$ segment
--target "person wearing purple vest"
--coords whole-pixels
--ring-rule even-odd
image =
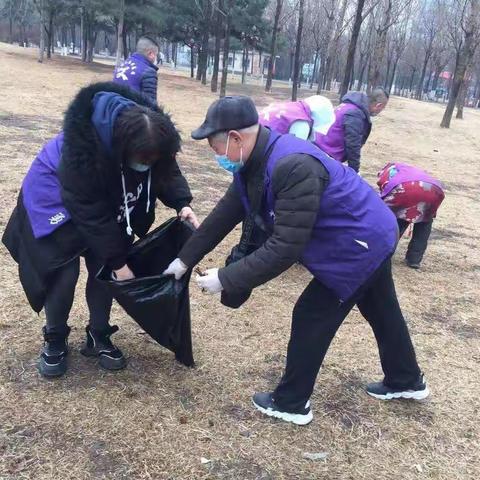
[[[358,173],[360,169],[361,148],[367,140],[370,134],[372,126],[371,117],[378,115],[385,107],[388,101],[389,95],[382,87],[376,87],[369,95],[359,92],[349,92],[341,98],[341,103],[335,110],[335,120],[333,124],[329,129],[327,133],[318,132],[315,138],[315,144],[326,153],[333,158],[341,162],[347,162],[348,165]]]
[[[213,103],[208,110],[204,123],[191,134],[194,139],[207,139],[220,166],[234,175],[234,180],[224,196],[165,271],[179,278],[214,248],[243,220],[245,226],[253,220],[257,229],[257,244],[241,258],[229,262],[224,268],[208,270],[196,279],[199,286],[208,293],[231,294],[248,291],[271,280],[299,261],[314,277],[294,306],[285,373],[274,392],[254,394],[253,401],[255,407],[265,414],[298,424],[308,424],[312,419],[310,400],[318,372],[335,333],[355,304],[372,327],[378,344],[384,380],[367,385],[367,393],[380,399],[405,398],[423,399],[430,394],[417,363],[412,342],[395,293],[390,260],[398,240],[398,229],[395,217],[371,187],[351,169],[334,160],[310,143],[290,135],[281,135],[258,124],[258,115],[251,99],[247,97],[226,97]],[[254,211],[254,199],[259,191],[263,193],[258,209]],[[272,309],[277,299],[272,297]]]
[[[147,98],[157,105],[158,71],[157,60],[159,52],[158,44],[154,40],[147,36],[142,36],[138,41],[136,47],[136,52],[114,69],[113,81],[118,84],[127,86],[132,89],[143,94]]]
[[[133,90],[108,82],[91,85],[80,90],[66,112],[63,132],[45,144],[33,162],[23,182],[16,206],[5,230],[2,240],[19,267],[19,277],[31,307],[37,313],[45,308],[44,344],[39,361],[39,371],[45,377],[63,376],[67,367],[69,316],[79,275],[80,257],[84,257],[88,273],[86,292],[89,316],[85,342],[81,350],[82,355],[98,358],[100,366],[112,371],[125,367],[127,361],[120,350],[109,339],[119,328],[110,324],[112,294],[94,278],[102,265],[109,265],[118,281],[132,279],[133,274],[127,263],[127,256],[134,234],[141,237],[147,233],[155,218],[155,203],[157,198],[167,206],[175,209],[182,218],[198,223],[189,205],[192,198],[186,179],[182,176],[175,159],[180,147],[180,136],[168,115]]]
[[[419,168],[403,163],[388,163],[378,174],[378,185],[381,197],[393,212],[397,218],[401,237],[409,225],[413,225],[413,234],[408,246],[405,259],[406,264],[411,268],[419,269],[428,244],[428,240],[432,229],[433,221],[436,216],[437,211],[445,196],[442,185],[438,180]]]
[[[335,120],[334,108],[330,100],[325,97],[318,95],[314,95],[299,101],[293,102],[288,102],[274,103],[270,105],[261,112],[259,116],[259,123],[279,133],[284,134],[289,133],[299,138],[315,142],[317,134],[326,134]]]

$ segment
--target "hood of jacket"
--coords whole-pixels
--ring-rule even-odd
[[[354,105],[361,109],[368,121],[371,122],[369,107],[369,100],[368,96],[364,93],[360,92],[349,92],[343,96],[341,100],[342,103],[349,103]]]

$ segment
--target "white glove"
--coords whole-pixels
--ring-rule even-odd
[[[206,270],[206,271],[204,276],[197,275],[195,280],[196,280],[198,286],[204,291],[210,294],[220,293],[224,289],[219,279],[218,274],[218,268],[213,269]]]
[[[167,268],[163,273],[165,275],[174,275],[176,280],[180,280],[183,275],[187,272],[188,268],[179,258],[176,258],[175,260],[171,262]]]

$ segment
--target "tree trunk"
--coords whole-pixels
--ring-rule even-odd
[[[297,33],[295,49],[294,69],[293,76],[292,101],[297,101],[298,82],[300,77],[300,67],[301,45],[302,36],[304,17],[304,12],[305,0],[299,0],[299,15]]]
[[[203,55],[201,51],[201,46],[199,46],[197,50],[197,68],[196,75],[195,77],[197,81],[200,81],[201,80],[201,76],[203,60]]]
[[[367,91],[371,91],[371,89],[381,84],[381,68],[385,53],[388,31],[391,24],[392,8],[393,0],[386,0],[386,7],[384,13],[383,23],[381,27],[377,32],[377,37],[374,45],[372,59],[372,66],[368,84]]]
[[[46,32],[47,36],[47,58],[50,59],[53,52],[54,31],[53,26],[53,20],[54,14],[49,8],[48,15],[48,28]]]
[[[276,7],[272,37],[270,48],[270,58],[269,60],[267,77],[265,89],[266,92],[270,92],[271,90],[274,72],[274,68],[275,64],[277,47],[277,37],[279,29],[279,22],[282,8],[283,4],[283,0],[276,0]]]
[[[414,79],[416,72],[416,68],[413,68],[410,80],[409,88],[410,94],[412,90],[413,89]]]
[[[362,15],[365,2],[365,0],[358,0],[353,29],[352,34],[349,45],[345,70],[343,80],[340,89],[340,98],[344,96],[348,90],[349,81],[354,65],[356,48],[359,34],[363,19]]]
[[[116,66],[118,67],[122,62],[123,50],[123,43],[122,41],[124,28],[125,6],[125,0],[120,0],[119,21],[118,25],[117,38]]]
[[[13,4],[10,4],[9,21],[9,32],[8,43],[12,44],[13,42]]]
[[[472,0],[472,10],[467,21],[469,28],[465,30],[465,39],[457,60],[451,91],[446,109],[440,126],[443,128],[449,128],[457,99],[459,95],[462,84],[465,80],[465,76],[467,68],[474,56],[476,46],[475,41],[475,37],[477,33],[475,26],[479,12],[479,4],[478,0]]]
[[[123,50],[123,56],[125,60],[127,59],[129,55],[128,40],[128,31],[124,23],[123,36],[122,35]]]
[[[465,78],[461,86],[456,105],[457,109],[456,119],[463,119],[463,112],[467,94],[469,86],[469,81]]]
[[[425,55],[419,82],[417,88],[416,95],[416,99],[421,101],[424,88],[424,83],[426,72],[426,70],[430,56],[430,52],[428,50]]]
[[[225,37],[223,53],[222,72],[220,91],[220,97],[224,97],[226,95],[226,91],[228,72],[228,58],[230,46],[231,15],[230,9],[231,11],[232,0],[226,0],[225,3],[226,10],[225,29]]]
[[[42,64],[44,59],[45,39],[45,15],[44,0],[39,0],[40,20],[40,32],[39,53],[38,62]]]
[[[396,73],[399,60],[399,57],[396,57],[394,61],[392,72],[392,73],[389,80],[387,78],[388,84],[388,93],[390,94],[392,89],[395,78],[395,75]]]
[[[80,34],[81,40],[81,49],[82,61],[86,63],[87,55],[87,51],[86,44],[87,46],[86,36],[87,38],[86,31],[86,27],[87,29],[86,22],[86,14],[85,7],[82,7],[81,16],[81,30]]]
[[[436,67],[434,73],[432,84],[432,90],[436,90],[438,86],[438,83],[441,71],[443,70],[443,67],[439,69],[440,68]]]
[[[325,49],[322,53],[321,51],[320,59],[321,57],[320,65],[317,77],[318,84],[317,85],[317,95],[321,94],[323,87],[325,73],[326,67],[326,52]]]
[[[202,85],[206,85],[207,81],[207,73],[209,61],[208,48],[207,51],[206,56],[204,60],[204,64],[202,69],[202,73],[201,80]]]
[[[242,55],[242,70],[241,83],[244,84],[246,83],[246,77],[247,69],[248,63],[247,65],[248,59],[248,47],[244,46],[243,52]]]
[[[369,54],[365,55],[365,61],[361,63],[361,68],[358,83],[358,90],[360,91],[362,87],[365,74],[366,70],[367,70],[367,66],[369,62]]]
[[[310,89],[313,89],[313,86],[316,74],[317,67],[318,63],[319,51],[318,48],[315,53],[314,61],[314,65],[312,74],[310,82]]]
[[[76,43],[76,26],[75,22],[72,22],[70,25],[71,42],[73,51],[72,53],[74,54],[75,53]]]
[[[215,47],[214,56],[212,77],[211,82],[211,92],[217,92],[218,87],[218,83],[219,65],[221,44],[222,28],[222,23],[223,17],[222,13],[223,9],[223,0],[220,0],[216,16],[215,27]]]
[[[343,0],[341,5],[337,22],[334,35],[330,44],[328,56],[329,61],[328,62],[329,67],[327,70],[325,81],[325,86],[326,90],[330,91],[332,87],[332,83],[334,71],[333,66],[333,61],[336,57],[338,58],[339,43],[342,35],[343,27],[347,6],[347,0]]]
[[[194,78],[195,61],[194,50],[194,45],[191,45],[190,48],[190,77],[193,78]]]

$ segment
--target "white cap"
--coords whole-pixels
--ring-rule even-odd
[[[314,95],[304,99],[304,101],[309,107],[311,111],[313,123],[313,130],[322,134],[326,134],[331,126],[335,121],[335,116],[333,104],[328,98],[320,95]]]

